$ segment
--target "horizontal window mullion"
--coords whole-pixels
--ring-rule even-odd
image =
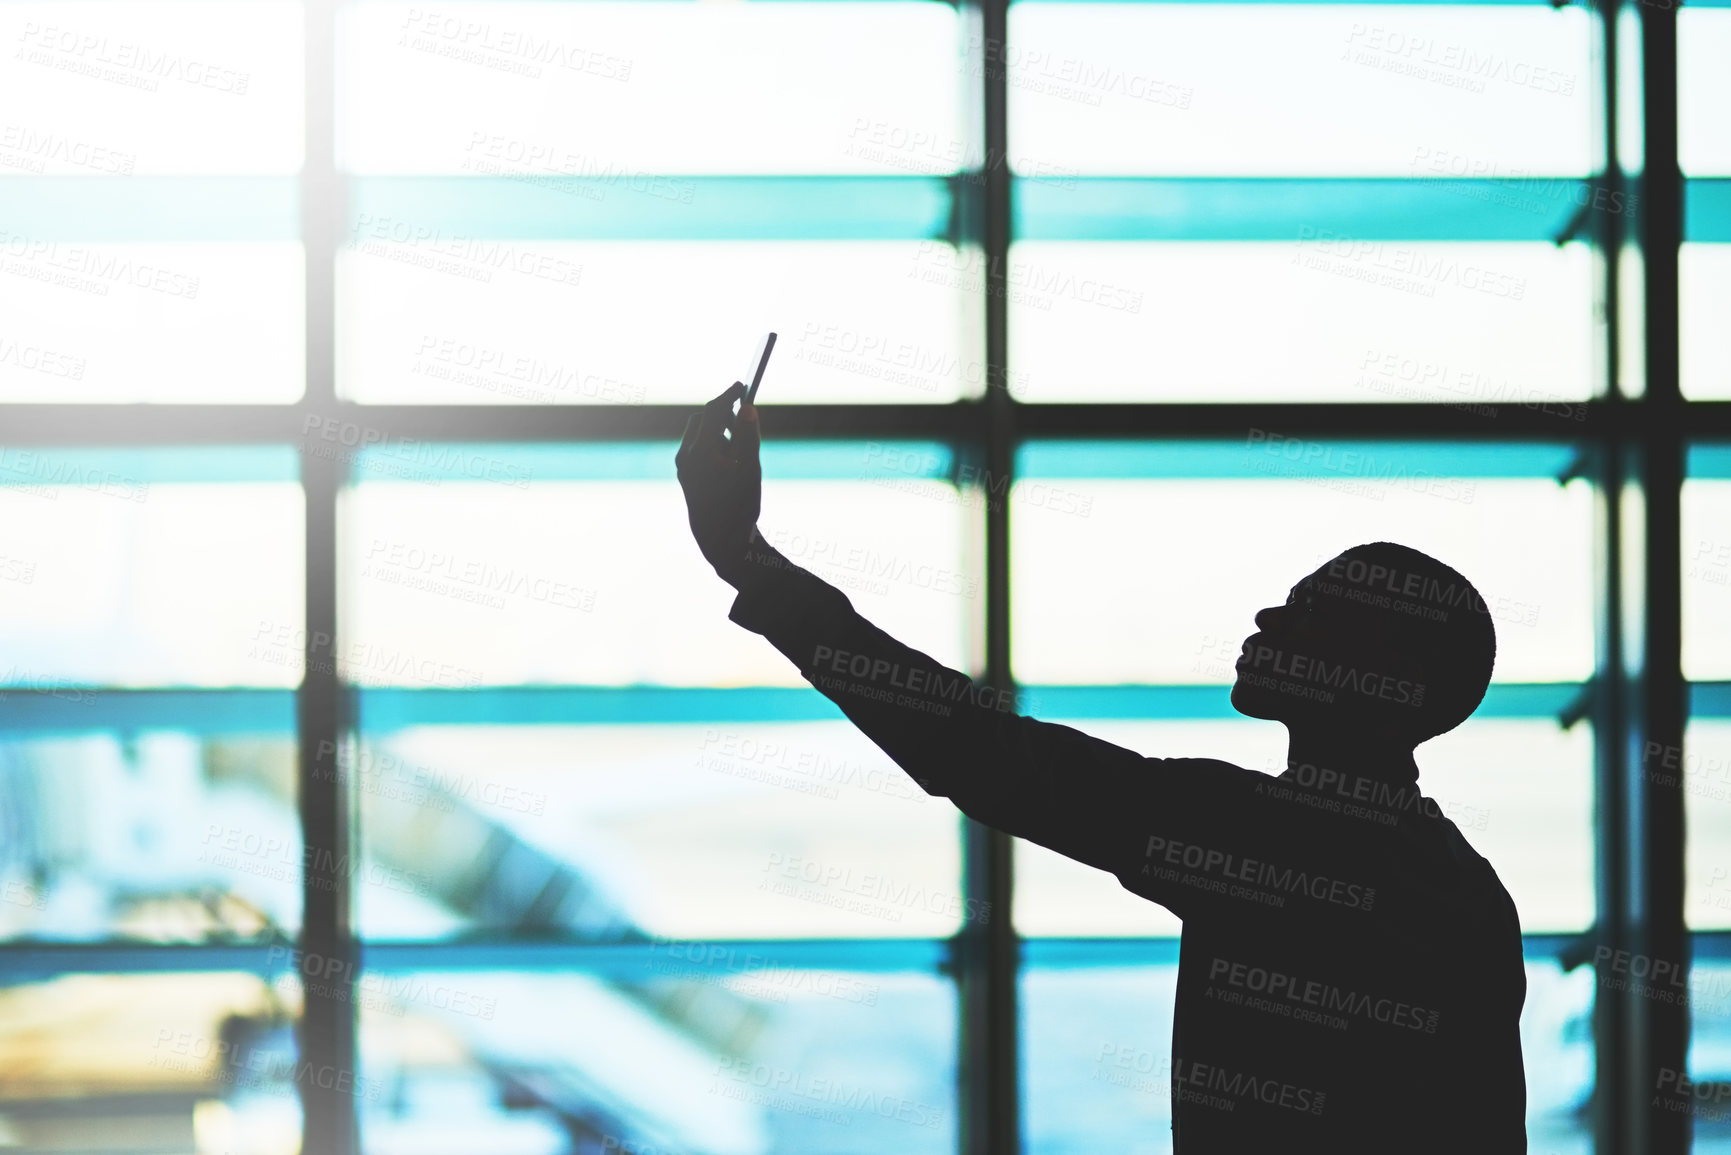
[[[237,445],[269,442],[319,441],[342,453],[392,438],[456,442],[502,441],[586,443],[631,440],[678,440],[695,405],[593,406],[373,406],[343,403],[328,411],[300,405],[0,404],[7,427],[7,448],[38,447]],[[1183,439],[1202,437],[1243,438],[1252,426],[1288,435],[1459,441],[1494,443],[1562,437],[1577,441],[1629,441],[1668,427],[1704,438],[1731,436],[1731,401],[1690,402],[1677,407],[1588,401],[1565,403],[1585,410],[1579,422],[1519,403],[1495,405],[1497,420],[1445,403],[1381,404],[1279,402],[1213,403],[1047,403],[1016,406],[1016,428],[1022,438]],[[984,407],[976,401],[937,405],[766,405],[771,438],[859,441],[895,437],[950,439],[975,436],[984,426]]]

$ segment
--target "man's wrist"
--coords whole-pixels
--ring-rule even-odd
[[[790,562],[763,538],[754,528],[751,541],[747,544],[740,560],[731,573],[722,576],[741,593],[761,588],[783,577],[793,568]]]
[[[800,624],[815,615],[852,610],[843,593],[783,555],[756,533],[729,581],[738,591],[728,617],[738,625],[767,637],[786,653],[790,638],[801,629]]]

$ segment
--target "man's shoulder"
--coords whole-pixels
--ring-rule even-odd
[[[1487,904],[1498,913],[1506,929],[1512,927],[1514,934],[1519,935],[1519,914],[1515,901],[1491,863],[1475,850],[1471,851],[1480,868],[1479,885],[1487,897]]]
[[[1249,777],[1263,778],[1268,776],[1219,758],[1190,756],[1165,756],[1161,757],[1150,757],[1149,761],[1186,773],[1221,776],[1225,780],[1237,780]]]
[[[1434,820],[1434,829],[1439,830],[1445,842],[1455,878],[1455,891],[1463,898],[1462,907],[1470,922],[1490,937],[1520,936],[1518,908],[1491,861],[1477,851],[1451,819],[1442,817]]]
[[[1278,799],[1289,793],[1281,779],[1272,774],[1248,768],[1219,758],[1182,756],[1178,757],[1148,757],[1145,761],[1152,772],[1163,774],[1191,789],[1248,801],[1261,798]]]
[[[1474,847],[1456,823],[1445,814],[1432,819],[1432,828],[1439,831],[1450,855],[1470,884],[1509,900],[1509,895],[1492,863]]]
[[[1343,831],[1355,844],[1376,829],[1390,829],[1398,823],[1402,808],[1412,804],[1390,791],[1354,792],[1330,788],[1330,784],[1287,773],[1253,769],[1217,758],[1179,758],[1158,760],[1210,788],[1289,823],[1301,825],[1316,824]],[[1417,798],[1416,787],[1405,791]]]

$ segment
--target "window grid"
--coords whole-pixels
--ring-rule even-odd
[[[1599,929],[1588,944],[1567,936],[1528,936],[1528,952],[1590,955],[1595,944],[1677,958],[1731,955],[1731,933],[1687,935],[1682,919],[1682,797],[1639,774],[1643,743],[1680,743],[1687,702],[1680,674],[1678,495],[1684,436],[1731,438],[1731,402],[1681,402],[1677,387],[1677,260],[1684,188],[1676,164],[1675,8],[1639,5],[1639,47],[1619,43],[1615,4],[1601,0],[1599,26],[1606,153],[1617,157],[1613,77],[1623,68],[1639,72],[1646,171],[1631,176],[1613,163],[1594,180],[1613,190],[1639,188],[1643,204],[1676,206],[1675,213],[1642,214],[1627,234],[1625,219],[1597,213],[1589,225],[1600,262],[1604,365],[1618,366],[1633,332],[1646,389],[1638,399],[1618,396],[1618,373],[1581,425],[1582,471],[1601,485],[1599,663],[1589,703],[1597,728]],[[358,721],[358,701],[336,675],[336,500],[347,470],[306,433],[317,421],[413,439],[558,440],[677,439],[688,410],[683,405],[606,410],[523,407],[362,406],[337,399],[334,372],[334,261],[347,213],[347,181],[334,167],[335,0],[306,0],[306,161],[300,181],[307,278],[306,395],[296,405],[9,406],[15,442],[75,445],[299,442],[307,512],[306,679],[296,695],[303,839],[335,863],[356,842],[339,775],[320,772],[319,753],[349,739]],[[983,249],[988,390],[983,399],[946,406],[778,406],[778,426],[788,438],[931,437],[947,441],[1007,490],[1017,444],[1031,438],[1242,436],[1247,423],[1344,438],[1503,440],[1539,437],[1553,427],[1542,413],[1504,412],[1494,427],[1445,404],[1017,404],[1007,392],[1007,263],[1017,189],[1003,163],[951,179],[954,212],[949,239]],[[778,943],[821,964],[888,970],[950,964],[962,985],[961,1145],[968,1154],[1005,1155],[1019,1150],[1016,978],[1020,964],[1047,955],[1147,961],[1147,942],[1019,943],[1006,917],[967,926],[946,951],[918,941]],[[1688,1148],[1688,1118],[1646,1110],[1654,1068],[1683,1066],[1688,1011],[1600,989],[1596,1001],[1597,1149],[1680,1153]],[[7,948],[8,973],[233,967],[268,973],[283,966],[264,946]],[[351,966],[318,993],[307,992],[301,1043],[308,1068],[356,1069]],[[1007,74],[983,46],[1005,42],[1008,0],[988,0],[964,12],[983,32],[974,39],[987,159],[1007,155]],[[1002,502],[988,505],[986,678],[1009,686],[1008,517]],[[306,876],[302,946],[327,958],[358,959],[342,874],[329,870]],[[969,823],[963,869],[967,896],[1010,911],[1009,838]],[[354,1099],[304,1082],[305,1150],[349,1155],[358,1150]],[[486,957],[493,964],[606,970],[638,947],[514,946]],[[454,965],[476,948],[429,945],[369,949],[370,966]],[[1617,260],[1627,246],[1640,249],[1646,274],[1640,299],[1620,299]],[[1623,492],[1642,496],[1641,533],[1620,512]]]

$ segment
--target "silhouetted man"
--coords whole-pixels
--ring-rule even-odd
[[[1017,715],[1003,697],[892,638],[860,616],[843,593],[783,557],[756,534],[762,492],[757,415],[736,384],[692,418],[676,459],[692,531],[704,556],[738,592],[729,618],[766,638],[932,796],[947,797],[969,817],[1113,874],[1126,887],[1183,919],[1171,1069],[1174,1145],[1178,1155],[1288,1152],[1483,1155],[1526,1151],[1524,1078],[1518,1022],[1526,987],[1517,911],[1493,869],[1416,785],[1415,745],[1459,725],[1480,703],[1490,680],[1496,640],[1486,605],[1463,576],[1423,553],[1386,542],[1352,548],[1299,582],[1284,605],[1259,611],[1230,696],[1238,712],[1289,728],[1289,768],[1279,778],[1210,759],[1145,757],[1073,729]]]

